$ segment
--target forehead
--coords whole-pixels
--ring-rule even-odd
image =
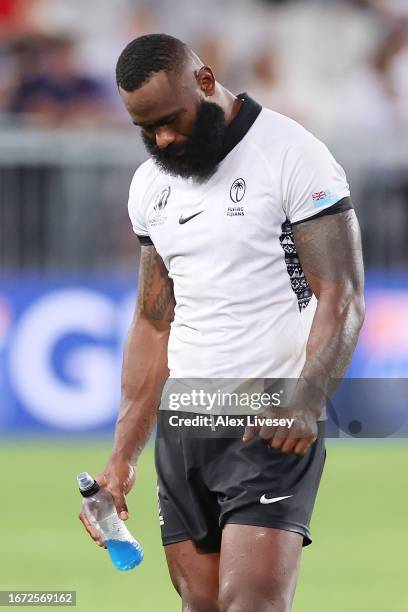
[[[170,115],[174,112],[194,105],[197,98],[197,88],[195,80],[191,75],[185,73],[181,74],[169,73],[162,71],[155,74],[144,84],[138,89],[133,92],[127,92],[119,87],[120,94],[130,115],[134,121],[145,123],[152,121],[164,116]]]

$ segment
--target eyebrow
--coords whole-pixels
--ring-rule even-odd
[[[177,111],[169,115],[163,117],[151,123],[141,123],[134,121],[133,122],[134,125],[145,129],[153,128],[158,127],[165,125],[175,118],[179,113],[181,111]]]

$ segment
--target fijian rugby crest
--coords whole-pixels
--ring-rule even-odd
[[[242,178],[237,178],[233,183],[230,189],[230,196],[231,200],[235,203],[239,203],[243,198],[245,194],[246,190],[246,184],[244,179]]]

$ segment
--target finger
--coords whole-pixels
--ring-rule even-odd
[[[276,449],[280,449],[288,436],[288,431],[284,428],[279,427],[275,428],[269,428],[269,447]]]
[[[115,491],[110,489],[105,475],[102,473],[95,478],[96,482],[103,488],[112,496],[118,515],[121,520],[127,520],[129,515],[128,508],[126,502],[125,497],[123,492],[118,493]],[[129,488],[131,488],[132,482],[128,482]],[[134,473],[132,473],[131,478],[134,477]]]
[[[284,442],[284,443],[281,448],[281,452],[283,453],[287,453],[292,452],[295,447],[299,441],[299,438],[292,437],[288,437]]]
[[[283,446],[286,442],[289,439],[281,435],[275,435],[271,441],[269,445],[270,447],[275,449],[276,450],[281,450]]]
[[[97,531],[84,513],[81,512],[79,515],[79,518],[83,524],[86,530],[93,539],[98,539],[99,535]]]
[[[248,425],[245,429],[244,434],[242,439],[244,443],[250,442],[251,440],[255,438],[260,429],[260,427],[252,426]]]
[[[277,428],[272,426],[264,426],[266,425],[262,426],[259,432],[259,437],[264,443],[269,444],[272,440],[276,434],[277,430]]]
[[[83,523],[84,526],[87,532],[92,539],[100,546],[104,546],[104,541],[100,534],[94,529],[93,529],[91,524],[87,523],[86,520],[82,520],[81,517],[79,517]]]
[[[115,507],[118,515],[121,520],[127,520],[129,515],[128,507],[125,498],[124,494],[122,492],[118,493],[118,492],[109,491],[112,496]]]
[[[104,541],[102,537],[98,531],[93,527],[89,520],[83,512],[81,512],[78,518],[80,519],[86,530],[92,539],[99,544],[99,546],[103,547],[105,546]]]
[[[305,455],[309,449],[312,444],[316,441],[316,437],[314,435],[313,437],[309,437],[300,439],[298,443],[296,445],[293,450],[294,453],[300,455]]]

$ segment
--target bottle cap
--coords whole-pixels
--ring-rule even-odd
[[[100,488],[99,484],[86,472],[82,472],[77,476],[78,486],[79,484],[79,489],[83,497],[88,497],[98,492]]]

